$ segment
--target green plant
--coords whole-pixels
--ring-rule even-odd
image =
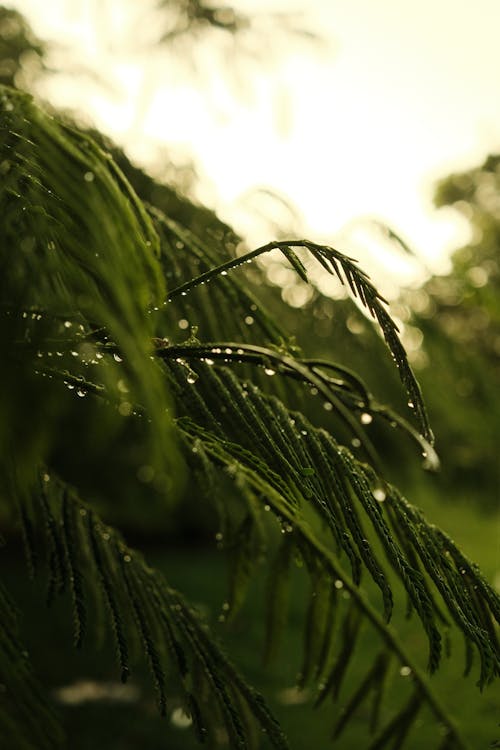
[[[213,504],[219,523],[217,537],[230,553],[230,587],[224,617],[236,619],[252,576],[266,568],[270,588],[266,651],[271,658],[285,626],[292,566],[300,565],[311,579],[299,688],[311,685],[317,690],[317,704],[340,691],[362,627],[369,628],[378,644],[333,731],[338,737],[361,706],[371,700],[372,749],[401,747],[421,708],[428,707],[443,730],[435,742],[440,749],[465,747],[416,657],[389,624],[397,578],[427,637],[427,671],[436,671],[442,657],[442,635],[452,624],[466,642],[466,672],[471,671],[474,652],[479,656],[479,684],[482,688],[499,674],[500,654],[494,623],[500,621],[500,599],[477,569],[445,534],[431,524],[382,477],[366,427],[373,419],[386,422],[416,440],[428,464],[435,464],[432,437],[420,391],[383,300],[356,262],[335,250],[303,240],[276,242],[235,259],[233,234],[214,219],[212,228],[193,207],[194,231],[187,218],[182,224],[138,198],[112,158],[89,136],[38,109],[28,95],[2,87],[0,136],[1,214],[0,266],[2,367],[0,375],[1,510],[5,525],[18,524],[23,533],[29,572],[47,575],[49,602],[64,592],[71,603],[76,647],[101,627],[113,636],[122,681],[144,660],[149,666],[160,712],[165,713],[174,683],[200,739],[216,745],[220,726],[231,748],[260,747],[262,728],[273,747],[286,748],[288,743],[261,696],[238,673],[205,627],[202,616],[128,545],[108,520],[117,517],[122,496],[131,494],[142,509],[161,500],[167,513],[185,497],[186,483],[196,481],[198,497]],[[310,256],[343,282],[380,326],[405,388],[413,416],[410,423],[374,401],[358,376],[335,363],[305,359],[247,289],[242,271],[231,270],[270,250],[282,253],[304,281]],[[0,727],[10,747],[52,748],[63,742],[60,727],[23,651],[11,592],[1,591],[0,670],[5,688]],[[315,427],[306,417],[311,390],[322,398],[332,423],[328,430]],[[384,704],[384,687],[393,668],[410,677],[397,705]],[[352,438],[363,448],[365,462],[355,458],[346,445]]]

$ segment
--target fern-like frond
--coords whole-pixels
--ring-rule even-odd
[[[435,470],[439,465],[439,460],[432,445],[405,420],[388,408],[378,405],[373,399],[360,379],[345,369],[327,361],[302,359],[292,356],[289,352],[240,342],[190,343],[183,345],[172,345],[165,339],[155,339],[157,354],[164,359],[174,359],[189,365],[190,360],[212,363],[249,363],[262,368],[265,374],[270,376],[278,374],[301,382],[309,386],[326,399],[324,404],[328,411],[332,411],[344,424],[355,440],[364,447],[368,460],[377,467],[377,454],[361,425],[371,423],[373,416],[380,417],[401,429],[417,442],[425,459],[425,466]],[[341,377],[334,378],[325,374],[324,370],[331,369]]]
[[[255,386],[240,383],[230,371],[205,364],[198,367],[198,378],[191,384],[185,377],[182,364],[168,363],[178,402],[204,430],[210,430],[213,436],[232,441],[237,473],[240,464],[239,453],[247,462],[255,461],[254,470],[268,477],[269,483],[281,494],[288,512],[299,519],[303,503],[311,504],[330,531],[334,540],[350,562],[351,574],[355,582],[360,580],[361,571],[364,567],[381,591],[386,617],[390,617],[393,596],[386,575],[370,541],[371,532],[376,534],[390,565],[401,579],[429,637],[429,668],[434,672],[440,659],[440,639],[437,626],[440,612],[434,601],[435,592],[429,582],[430,578],[459,627],[476,644],[482,659],[481,685],[486,683],[498,668],[500,653],[493,642],[489,643],[477,608],[471,605],[470,595],[460,578],[463,570],[472,575],[470,563],[450,562],[452,552],[443,541],[446,537],[426,521],[421,512],[405,501],[390,484],[383,484],[370,468],[356,460],[346,448],[337,444],[330,434],[313,426],[300,414],[287,411],[276,398],[266,396]],[[483,603],[490,612],[489,620],[498,618],[499,597],[482,578],[475,591],[483,591]],[[405,545],[398,545],[393,532],[393,526],[405,538]],[[204,406],[197,410],[193,392]],[[414,555],[408,554],[407,544]]]
[[[182,363],[167,362],[176,398],[192,416],[178,421],[189,445],[194,445],[236,478],[236,484],[250,486],[263,507],[274,511],[286,541],[273,569],[270,586],[277,596],[270,608],[268,652],[273,650],[286,613],[286,581],[294,544],[305,559],[313,582],[314,595],[306,625],[303,679],[308,680],[313,673],[325,674],[323,693],[337,691],[354,649],[354,622],[351,615],[344,615],[344,645],[330,668],[318,658],[329,653],[329,643],[324,641],[335,582],[347,590],[387,645],[388,627],[367,613],[358,585],[364,570],[380,590],[386,618],[390,617],[393,605],[392,587],[386,565],[399,576],[427,634],[429,645],[428,670],[436,671],[442,655],[440,626],[444,606],[469,644],[474,646],[480,658],[479,684],[483,686],[500,673],[500,651],[493,635],[498,618],[499,597],[480,576],[473,584],[467,578],[475,575],[469,563],[443,542],[447,538],[434,527],[389,484],[382,484],[370,468],[360,463],[325,431],[314,428],[302,415],[286,411],[275,397],[265,396],[257,387],[240,383],[228,369],[205,364],[195,368],[197,379],[187,380]],[[318,542],[305,507],[312,507],[329,530],[332,540]],[[401,666],[406,668],[409,659],[389,637],[389,652],[398,657]],[[333,543],[339,549],[336,565],[322,552]],[[420,677],[419,694],[424,690],[422,702],[432,706],[434,701],[424,692],[425,678]],[[399,717],[386,737],[387,743],[404,724]],[[375,549],[373,534],[377,537],[386,559],[384,564]],[[403,706],[401,716],[411,718]]]
[[[294,248],[306,248],[327,272],[336,276],[342,284],[347,285],[352,293],[380,325],[384,338],[390,350],[409,398],[408,404],[415,414],[421,431],[426,440],[431,444],[434,440],[428,419],[420,388],[410,367],[406,353],[400,341],[398,328],[385,308],[386,301],[376,289],[364,271],[360,269],[355,260],[333,248],[306,240],[286,240],[271,242],[248,253],[228,261],[197,276],[169,292],[169,302],[181,295],[185,295],[196,286],[203,284],[228,271],[273,250],[278,249],[283,253],[303,280],[307,280],[306,268],[294,252]]]
[[[381,648],[350,693],[332,731],[339,736],[354,713],[372,699],[373,749],[401,747],[422,707],[427,707],[446,731],[447,747],[464,748],[455,726],[428,683],[426,674],[388,624],[396,605],[394,579],[403,588],[428,640],[427,670],[434,673],[442,658],[442,624],[449,619],[461,633],[467,646],[466,672],[478,656],[481,688],[500,673],[500,652],[496,628],[500,618],[500,598],[449,538],[404,499],[377,471],[377,457],[364,426],[377,417],[406,429],[433,462],[432,436],[421,395],[385,302],[356,262],[334,249],[303,240],[273,242],[236,259],[234,236],[202,233],[142,204],[115,164],[89,137],[41,112],[26,95],[1,89],[0,164],[6,179],[0,194],[3,221],[0,231],[0,332],[7,366],[0,372],[1,426],[0,491],[20,521],[30,570],[47,569],[47,600],[66,593],[72,604],[75,645],[80,646],[96,626],[95,612],[105,612],[123,681],[141,661],[148,665],[160,713],[166,713],[172,685],[179,691],[200,739],[214,737],[216,726],[224,725],[230,747],[254,749],[262,727],[275,748],[287,747],[283,735],[261,698],[236,671],[209,634],[199,616],[97,513],[93,504],[107,473],[112,475],[107,501],[112,507],[116,477],[107,464],[119,460],[131,476],[146,454],[148,474],[160,480],[141,491],[169,496],[181,482],[185,463],[214,505],[230,561],[228,619],[237,617],[262,555],[269,560],[266,657],[274,655],[286,624],[295,562],[302,566],[310,579],[299,687],[315,686],[317,703],[346,693],[349,673],[364,628],[377,638]],[[307,266],[295,251],[301,248],[340,280],[380,325],[417,418],[417,429],[374,401],[359,377],[337,364],[301,357],[239,279],[227,271],[274,249],[281,251],[301,278],[307,280]],[[410,690],[389,710],[382,693],[391,664],[406,671]],[[0,665],[15,669],[15,622],[0,599],[5,616],[0,633]],[[327,429],[318,429],[300,409],[310,388],[325,400]],[[338,426],[364,448],[364,464],[336,438]],[[23,670],[27,691],[18,695],[22,712],[33,704],[34,725],[42,714],[31,698],[31,682]],[[97,464],[106,468],[94,479],[83,475]],[[32,479],[42,465],[47,468],[40,487]],[[231,483],[232,491],[219,491],[219,476]],[[71,445],[63,432],[70,425]],[[109,448],[117,435],[119,449]]]
[[[296,489],[256,458],[254,453],[205,431],[185,419],[179,425],[190,445],[196,444],[198,452],[202,448],[212,461],[225,468],[236,480],[245,481],[261,499],[264,510],[269,507],[277,517],[284,539],[276,564],[271,570],[270,577],[273,599],[270,606],[268,644],[275,644],[283,624],[283,614],[286,610],[286,592],[284,588],[293,548],[297,550],[314,582],[319,574],[334,600],[341,627],[327,630],[319,627],[315,634],[310,627],[306,632],[308,652],[330,657],[323,663],[308,664],[309,658],[306,652],[306,669],[309,674],[314,671],[321,676],[323,687],[319,694],[319,702],[329,694],[337,695],[350,662],[356,649],[356,637],[363,622],[373,628],[384,647],[385,658],[392,656],[406,673],[411,674],[422,704],[427,706],[452,739],[451,746],[460,749],[465,747],[452,720],[435,695],[421,669],[392,630],[372,607],[363,591],[346,571],[337,557],[319,537],[298,510]],[[390,742],[393,737],[393,723],[401,732],[409,715],[406,705],[396,707],[394,716],[382,730],[377,742]],[[432,612],[422,615],[427,618],[427,628],[432,627]],[[439,658],[439,639],[435,645],[438,651],[431,658]],[[310,637],[319,637],[319,644],[309,642]],[[314,599],[318,594],[317,584],[311,592]],[[358,705],[359,699],[355,694],[350,700]],[[331,623],[331,619],[326,611],[325,621]],[[377,747],[390,747],[390,744],[378,744]],[[278,603],[274,607],[274,594]]]
[[[52,750],[63,746],[64,734],[52,707],[44,694],[44,688],[37,680],[33,672],[28,652],[20,639],[18,624],[19,614],[6,591],[0,585],[0,730],[3,746],[28,750]]]
[[[24,507],[31,519],[43,518],[46,531],[34,540],[38,557],[47,572],[49,599],[68,590],[72,603],[75,645],[81,646],[90,631],[95,633],[97,623],[93,613],[103,607],[107,610],[106,623],[115,643],[117,659],[122,681],[127,681],[137,664],[137,643],[141,644],[142,658],[148,663],[160,713],[165,716],[169,702],[169,693],[176,689],[183,697],[185,712],[189,714],[200,739],[210,741],[217,727],[224,726],[232,748],[253,748],[254,725],[265,732],[274,747],[285,750],[287,743],[281,730],[260,696],[240,675],[212,638],[200,616],[166,581],[162,575],[148,566],[140,554],[126,545],[119,533],[102,522],[98,515],[61,481],[45,473],[38,491],[34,490]],[[32,719],[36,723],[41,718],[38,712]],[[27,710],[20,697],[20,707]]]
[[[12,446],[19,463],[24,454],[29,463],[31,446],[36,453],[44,442],[45,459],[52,446],[51,424],[44,424],[49,404],[53,415],[60,414],[66,405],[40,377],[36,377],[35,361],[68,353],[61,368],[78,377],[88,377],[96,361],[96,352],[88,332],[100,329],[105,341],[109,336],[120,350],[126,366],[118,368],[112,360],[99,372],[108,389],[119,397],[130,391],[158,426],[157,436],[150,446],[152,454],[164,456],[176,450],[169,438],[168,395],[151,359],[153,324],[147,311],[165,296],[165,283],[159,259],[159,238],[149,215],[114,162],[89,137],[41,111],[27,94],[0,86],[0,161],[2,165],[2,188],[0,192],[0,328],[3,358],[9,366],[2,368],[0,395],[3,416],[0,437]],[[31,425],[30,440],[7,427],[8,437],[2,425],[19,424],[27,420]],[[105,427],[116,432],[116,420]],[[26,393],[32,393],[33,404],[26,402]],[[40,412],[40,403],[46,404],[43,416]]]

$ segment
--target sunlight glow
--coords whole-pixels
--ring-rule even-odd
[[[497,0],[479,0],[473,6],[445,0],[437,4],[427,0],[402,4],[397,0],[350,0],[246,4],[249,13],[285,9],[302,11],[306,24],[327,39],[327,45],[299,44],[293,35],[277,38],[268,61],[234,53],[214,54],[214,47],[200,42],[194,52],[193,74],[176,58],[147,44],[158,31],[147,20],[148,1],[143,3],[143,25],[134,26],[131,19],[140,17],[133,0],[57,0],[47,5],[34,0],[19,0],[10,4],[25,13],[38,35],[57,44],[56,58],[72,60],[73,72],[46,81],[40,92],[56,105],[79,110],[128,149],[133,158],[158,171],[158,155],[168,153],[194,159],[198,174],[197,196],[237,227],[251,245],[267,241],[273,230],[272,219],[250,213],[245,199],[257,188],[266,188],[286,197],[298,211],[294,223],[302,233],[356,255],[378,281],[388,274],[379,267],[390,265],[394,286],[420,278],[425,271],[446,271],[449,252],[468,238],[466,220],[453,211],[432,210],[434,180],[476,164],[500,144],[500,101],[497,90],[500,50],[496,36],[500,12]],[[424,264],[410,258],[383,237],[371,220],[383,221],[403,237]],[[84,74],[83,68],[98,74],[100,81]]]

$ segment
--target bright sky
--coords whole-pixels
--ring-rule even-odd
[[[432,269],[438,269],[450,248],[466,238],[464,226],[448,212],[432,211],[433,182],[451,171],[475,166],[490,152],[500,148],[500,46],[498,39],[500,8],[499,0],[477,0],[473,3],[454,0],[324,0],[247,2],[248,10],[280,8],[302,10],[307,27],[321,33],[330,44],[317,49],[282,33],[267,37],[256,62],[242,56],[216,55],[205,45],[198,50],[199,71],[194,77],[169,57],[138,52],[139,44],[148,45],[156,25],[137,20],[149,3],[135,0],[18,0],[10,4],[25,13],[40,36],[70,46],[74,60],[101,71],[114,90],[88,83],[76,85],[76,76],[51,83],[44,91],[55,103],[81,108],[101,127],[122,142],[137,159],[151,160],[161,146],[194,158],[201,176],[200,196],[247,235],[251,243],[269,240],[269,225],[249,218],[250,192],[256,188],[270,188],[291,201],[300,211],[300,231],[332,245],[340,240],[356,256],[386,255],[381,234],[366,232],[366,217],[385,221],[412,246]],[[405,278],[405,264],[393,253],[392,262]],[[126,9],[133,7],[136,21],[131,21]]]

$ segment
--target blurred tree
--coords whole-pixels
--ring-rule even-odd
[[[461,212],[470,223],[471,237],[468,244],[453,254],[450,274],[429,279],[422,289],[407,296],[413,311],[411,323],[424,334],[423,347],[425,359],[419,374],[429,396],[429,402],[438,436],[439,451],[446,467],[442,481],[447,488],[460,487],[462,496],[470,495],[473,503],[484,508],[499,509],[498,491],[500,478],[498,464],[498,446],[500,439],[500,407],[497,396],[500,371],[500,157],[491,155],[481,166],[465,173],[452,175],[438,185],[435,201],[437,206],[452,206]]]
[[[11,86],[18,86],[22,88],[31,88],[37,76],[43,69],[43,60],[45,53],[45,46],[33,33],[31,28],[22,15],[14,10],[0,6],[0,84]]]

